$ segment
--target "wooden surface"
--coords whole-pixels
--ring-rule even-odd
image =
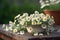
[[[11,32],[6,31],[1,28],[0,29],[0,38],[4,39],[5,40],[60,40],[60,33],[54,32],[52,34],[47,36],[48,35],[42,36],[33,36],[30,34],[26,33],[23,35],[18,35]],[[60,29],[60,27],[59,28],[58,26],[54,28],[57,29],[55,30]]]

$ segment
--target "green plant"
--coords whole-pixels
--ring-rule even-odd
[[[58,0],[40,0],[41,8],[43,9],[54,10],[60,10],[60,7],[59,9],[60,5],[60,1]]]
[[[43,10],[45,9],[48,10],[60,10],[60,3],[58,4],[52,5],[44,7]]]

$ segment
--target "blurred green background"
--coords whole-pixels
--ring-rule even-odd
[[[39,0],[0,0],[0,24],[8,24],[10,20],[13,21],[15,16],[19,14],[21,14],[26,13],[26,12],[30,14],[34,13],[35,10],[36,12],[36,10],[40,12],[40,13],[43,12],[40,7],[40,5]],[[46,8],[50,9],[54,8],[52,9],[60,9],[60,3],[58,7],[57,5],[50,7],[52,6],[48,7],[49,6],[45,7],[46,10]]]
[[[22,14],[26,12],[30,14],[34,13],[35,9],[36,10],[40,12],[41,12],[39,1],[40,0],[0,0],[0,24],[4,24],[3,23],[7,24],[10,20],[13,21],[15,16],[19,14]]]

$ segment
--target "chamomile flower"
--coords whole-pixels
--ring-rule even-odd
[[[20,16],[19,19],[22,19],[23,17],[24,16]]]
[[[49,25],[52,25],[56,22],[52,19],[50,19],[48,22]]]
[[[26,16],[28,16],[28,13],[23,13],[24,18]]]
[[[21,14],[18,14],[15,18],[15,19],[21,16],[19,15]]]
[[[30,17],[29,16],[25,18],[27,19],[25,20],[30,21]]]
[[[12,27],[9,27],[9,30],[13,30]]]
[[[32,18],[31,21],[35,21],[36,19],[37,18]]]
[[[19,24],[16,25],[19,26]]]
[[[34,16],[32,13],[30,16],[31,20]]]
[[[13,29],[13,32],[16,33],[17,31],[17,29]]]
[[[25,22],[24,21],[20,21],[20,24],[23,25],[24,25]]]
[[[47,21],[47,17],[43,17],[43,21]]]
[[[24,31],[20,31],[20,33],[18,34],[23,35],[24,33]]]
[[[11,21],[9,21],[9,25],[10,27],[14,26],[14,23]]]
[[[42,7],[40,8],[43,8],[47,5],[44,4],[40,6]]]
[[[31,27],[27,27],[27,31],[30,33],[34,32],[33,31],[33,28]]]
[[[53,19],[54,19],[53,15],[52,18]]]
[[[22,18],[24,19],[21,19],[21,21],[26,21],[26,18]]]
[[[45,17],[46,16],[42,13],[40,14],[39,14],[41,18]]]
[[[38,35],[37,31],[35,34],[34,32],[34,36],[38,36]]]
[[[7,25],[5,29],[7,32],[9,29]]]
[[[46,16],[49,20],[50,19],[50,15],[48,14],[46,14]]]
[[[3,24],[2,27],[3,28],[7,25]]]
[[[34,21],[32,21],[32,25],[36,25],[36,22]]]
[[[39,14],[39,12],[37,11],[35,11],[35,14]]]
[[[10,21],[9,20],[9,24],[12,24],[14,22]]]
[[[46,24],[42,24],[41,26],[44,30],[45,28],[46,30],[47,26]]]
[[[36,17],[36,21],[40,21],[41,18],[40,17]]]

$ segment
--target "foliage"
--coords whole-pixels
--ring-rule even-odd
[[[44,7],[43,9],[50,10],[58,10],[56,11],[60,10],[60,3],[58,4],[52,5]]]
[[[31,14],[36,10],[40,12],[42,12],[39,10],[41,10],[39,5],[38,4],[30,3],[30,2],[26,0],[27,1],[22,1],[24,2],[23,5],[16,5],[17,0],[15,1],[12,0],[11,2],[10,0],[8,1],[9,0],[0,0],[1,5],[0,3],[1,7],[0,5],[0,24],[3,23],[1,24],[6,23],[8,23],[11,19],[13,21],[15,16],[18,14],[21,14],[27,12],[30,14]],[[9,1],[10,1],[10,4],[9,2]]]

